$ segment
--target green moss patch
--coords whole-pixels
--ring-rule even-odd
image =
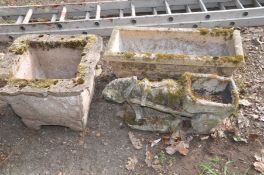
[[[232,36],[234,31],[234,29],[230,28],[213,28],[210,33],[212,36]]]
[[[199,30],[201,35],[205,35],[211,32],[210,31],[208,28],[200,28],[196,30]]]
[[[146,79],[143,80],[139,80],[138,83],[139,88],[140,87],[142,94],[152,101],[155,103],[160,104],[168,105],[171,107],[175,106],[175,104],[179,103],[181,100],[184,93],[183,92],[183,88],[182,83],[171,79],[168,79],[164,80],[161,82],[150,81]],[[154,91],[152,91],[153,87],[157,85],[157,84],[161,84],[165,85],[164,88],[166,87],[166,91],[162,88],[160,88]]]
[[[227,56],[213,57],[214,62],[215,61],[224,62],[224,63],[228,62],[232,63],[237,64],[243,61],[244,59],[245,58],[241,55],[236,55],[238,56]]]
[[[129,125],[140,125],[142,124],[138,122],[134,119],[136,119],[135,116],[128,113],[124,116],[124,122]]]
[[[211,34],[209,35],[217,37],[222,36],[226,39],[232,39],[233,34],[234,30],[235,29],[229,28],[215,28],[211,29],[205,28],[198,28],[200,29],[196,29],[201,33],[199,34],[204,35]]]
[[[235,105],[235,109],[238,109],[239,105],[239,98],[240,100],[239,93],[237,91],[233,90],[232,93],[232,101],[234,102],[231,102]]]
[[[19,39],[15,41],[8,49],[8,51],[14,53],[18,55],[22,55],[23,53],[27,51],[29,42],[28,40],[21,40]]]
[[[126,59],[132,59],[135,55],[135,53],[129,52],[122,52],[121,55]]]
[[[188,55],[174,54],[167,54],[160,53],[156,54],[156,57],[157,61],[168,60],[176,59],[180,59],[189,58],[189,56]]]
[[[48,88],[53,85],[56,85],[58,81],[59,80],[51,79],[45,79],[41,80],[43,79],[34,80],[18,79],[11,79],[7,80],[7,82],[8,85],[17,87],[22,88],[27,86],[37,88]]]
[[[9,47],[9,51],[14,53],[18,55],[20,55],[26,52],[29,48],[30,47],[35,48],[50,49],[62,47],[73,49],[85,49],[83,48],[89,49],[92,47],[92,43],[96,42],[96,37],[94,36],[82,36],[75,38],[63,39],[55,41],[43,40],[31,40],[23,38],[18,39]]]
[[[87,66],[81,63],[78,65],[77,74],[77,75],[75,79],[74,80],[75,83],[78,84],[83,84],[85,81],[84,77],[85,79],[85,74],[87,67]]]

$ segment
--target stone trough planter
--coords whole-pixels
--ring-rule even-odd
[[[221,29],[217,28],[213,29],[183,29],[161,28],[149,28],[127,27],[114,29],[104,55],[104,60],[108,61],[111,65],[113,70],[117,77],[139,76],[137,77],[140,78],[146,77],[150,79],[173,78],[182,74],[185,72],[202,73],[209,73],[230,76],[235,69],[244,65],[244,57],[241,39],[239,31],[231,29]]]
[[[208,74],[184,73],[178,80],[168,79],[164,79],[161,81],[150,81],[146,79],[139,80],[135,77],[121,78],[110,82],[105,88],[103,92],[105,99],[120,103],[126,102],[131,106],[135,113],[134,115],[129,115],[125,118],[125,122],[132,128],[141,130],[165,132],[174,131],[180,128],[184,121],[189,121],[192,126],[190,130],[199,133],[209,133],[211,129],[215,127],[220,121],[229,116],[236,113],[238,107],[239,99],[237,88],[233,80],[229,78]],[[145,110],[152,110],[151,114]],[[154,109],[157,113],[152,113]]]
[[[102,51],[102,39],[94,35],[81,35],[77,36],[61,35],[27,35],[16,39],[9,49],[9,51],[0,62],[0,99],[10,104],[15,113],[22,118],[22,121],[30,128],[38,129],[43,125],[59,125],[68,127],[74,130],[83,130],[86,126],[90,103],[93,95],[94,87],[95,67],[100,58],[100,51]]]
[[[229,115],[235,114],[239,105],[239,97],[238,90],[232,78],[228,78],[214,75],[206,74],[197,74],[185,73],[182,77],[184,84],[185,94],[183,98],[182,110],[191,115],[191,119],[192,127],[196,132],[201,133],[207,133],[213,128],[221,121],[225,118],[231,116]]]

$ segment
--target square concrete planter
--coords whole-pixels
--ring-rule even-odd
[[[236,113],[239,105],[239,95],[238,90],[233,79],[214,75],[210,74],[203,74],[185,73],[182,77],[182,81],[184,82],[185,92],[182,109],[187,113],[191,114],[192,118],[192,126],[195,131],[199,133],[207,133],[213,128],[221,121],[225,118],[231,115]]]
[[[149,28],[127,27],[114,29],[104,55],[104,60],[108,61],[111,65],[113,70],[117,77],[137,76],[140,78],[147,77],[151,79],[167,78],[169,77],[174,78],[185,72],[202,73],[212,73],[226,76],[230,76],[235,69],[244,65],[244,57],[241,39],[239,31],[231,29],[184,29],[162,28]]]
[[[90,103],[93,95],[94,87],[95,67],[100,58],[100,53],[102,50],[102,39],[94,35],[80,35],[76,36],[62,35],[27,35],[16,39],[9,49],[8,53],[0,62],[0,99],[10,104],[15,113],[22,118],[22,120],[28,127],[38,129],[43,125],[59,125],[68,127],[74,130],[83,130],[86,126]]]

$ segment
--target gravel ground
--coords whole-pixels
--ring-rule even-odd
[[[145,145],[149,145],[151,141],[161,138],[161,134],[155,133],[134,131],[125,126],[117,113],[123,110],[124,106],[106,102],[101,96],[102,90],[107,83],[114,78],[109,69],[108,65],[102,62],[103,72],[101,76],[96,79],[96,91],[92,102],[87,129],[85,132],[75,132],[63,127],[53,126],[46,126],[37,132],[29,129],[24,126],[19,117],[14,114],[10,108],[5,109],[1,114],[0,119],[0,175],[80,175],[85,174],[90,175],[94,174],[101,175],[123,175],[127,174],[136,175],[141,175],[145,174],[150,175],[161,174],[176,175],[190,175],[199,174],[201,164],[209,161],[216,156],[220,158],[215,169],[222,171],[228,161],[233,161],[229,165],[229,170],[237,174],[257,174],[253,165],[255,161],[254,155],[259,152],[263,147],[264,141],[263,137],[264,125],[264,65],[264,27],[251,27],[249,28],[241,28],[244,50],[247,58],[245,67],[240,69],[235,72],[234,77],[240,89],[240,96],[246,103],[241,104],[238,117],[233,118],[232,123],[220,125],[226,131],[224,135],[219,132],[215,132],[216,137],[196,136],[189,136],[191,139],[188,156],[183,156],[177,153],[172,156],[166,155],[162,157],[165,146],[160,144],[150,149],[153,155],[159,155],[159,160],[165,162],[159,171],[147,166],[145,162]],[[10,1],[0,1],[0,5],[19,5],[33,3],[35,4],[55,2],[55,1],[24,0],[20,1],[8,0]],[[132,145],[128,137],[128,131],[132,131],[136,137],[141,139],[144,147],[140,150],[135,150]],[[138,161],[134,171],[127,171],[126,166],[128,158],[136,156]],[[246,139],[247,143],[234,141],[234,135],[239,135],[240,140]],[[2,44],[0,48],[5,53],[7,44]]]

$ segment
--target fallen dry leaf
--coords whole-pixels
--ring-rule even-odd
[[[169,146],[166,148],[166,152],[170,155],[172,155],[177,152],[178,152],[183,155],[186,156],[189,152],[188,147],[189,149],[189,145],[183,141],[179,141],[179,142]]]
[[[142,149],[143,146],[140,139],[136,138],[134,134],[132,132],[128,132],[129,138],[132,144],[135,149]]]
[[[166,134],[167,135],[162,135],[162,143],[165,145],[169,145],[170,143],[170,136]]]
[[[227,138],[226,134],[225,133],[226,131],[231,132],[236,132],[237,117],[233,116],[225,118],[222,122],[221,121],[219,125],[218,123],[218,126],[212,129],[212,135],[211,133],[212,138]]]
[[[152,163],[151,167],[156,171],[158,172],[162,170],[162,165],[161,165],[159,160],[155,159]]]
[[[135,167],[138,162],[137,158],[136,157],[135,155],[133,158],[129,157],[126,165],[126,169],[130,171],[134,171]]]
[[[175,132],[174,132],[171,134],[170,141],[171,146],[172,145],[176,143],[177,143],[182,140],[182,137],[179,131]]]
[[[261,154],[256,154],[255,156],[256,162],[253,163],[255,164],[253,164],[256,170],[262,173],[264,173],[264,149],[262,149],[261,152]]]
[[[262,173],[264,173],[264,162],[254,162],[254,166],[256,170]]]
[[[150,167],[152,166],[153,158],[154,160],[154,156],[149,150],[147,146],[145,156],[146,156],[145,158],[145,162],[149,168]]]

